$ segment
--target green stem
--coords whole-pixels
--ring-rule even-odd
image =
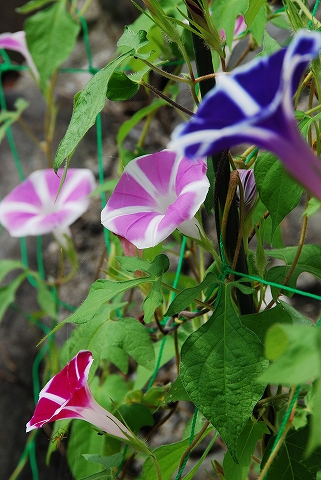
[[[142,80],[139,82],[158,96],[166,101],[175,108],[190,116],[193,116],[193,112],[182,106],[165,95],[160,91],[151,85],[146,82]]]
[[[160,468],[156,458],[153,454],[151,457],[151,458],[154,464],[155,468],[157,472],[157,476],[158,480],[162,480],[162,478]]]
[[[218,240],[220,243],[221,231],[220,224],[226,201],[229,186],[230,176],[230,167],[227,152],[221,152],[208,158],[212,161],[215,175],[214,199],[213,199],[215,214],[215,218]],[[207,76],[205,81],[200,82],[200,88],[201,96],[204,97],[215,85],[215,79],[211,52],[205,45],[203,39],[192,33],[193,44],[198,75],[200,77]],[[225,247],[230,263],[233,261],[234,255],[238,247],[238,234],[240,229],[238,212],[235,197],[231,203],[226,225],[226,234]],[[236,293],[238,300],[241,314],[254,313],[254,305],[252,295],[246,295],[238,289]],[[243,243],[241,241],[238,257],[236,263],[236,270],[241,273],[248,274],[248,268]],[[202,1],[195,1],[202,9]]]
[[[190,85],[192,84],[191,80],[185,77],[178,76],[165,71],[153,64],[144,59],[136,57],[133,58],[138,59],[148,66],[154,71],[160,75],[168,79],[176,82],[180,82],[185,83]]]

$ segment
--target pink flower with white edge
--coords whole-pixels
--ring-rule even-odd
[[[206,175],[206,163],[201,158],[191,163],[187,158],[177,156],[175,152],[168,150],[159,152],[134,159],[127,165],[115,189],[101,215],[102,225],[114,233],[124,237],[140,249],[156,246],[170,235],[176,228],[185,235],[200,240],[200,225],[194,216],[204,201],[209,187],[209,182]]]
[[[31,55],[27,46],[25,31],[17,31],[19,32],[12,33],[8,32],[0,34],[0,48],[5,49],[16,51],[22,54],[25,58],[27,64],[36,80],[40,79],[39,78],[39,74]]]
[[[41,428],[44,424],[58,420],[67,419],[81,419],[86,421],[103,431],[124,440],[128,440],[128,437],[133,438],[131,432],[116,417],[99,405],[93,397],[88,384],[88,379],[89,371],[93,361],[92,353],[89,351],[82,350],[56,375],[49,381],[41,391],[39,395],[39,400],[33,416],[26,426],[26,433],[37,428]]]
[[[95,187],[95,181],[93,173],[88,169],[68,169],[65,180],[57,198],[57,196],[61,179],[51,169],[35,171],[25,180],[11,191],[0,203],[0,222],[9,232],[12,237],[20,237],[34,235],[41,235],[52,232],[60,244],[65,245],[64,235],[71,236],[68,227],[86,211],[89,205],[89,195]],[[63,170],[59,170],[59,176],[63,175]]]

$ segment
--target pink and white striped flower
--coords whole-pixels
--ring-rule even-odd
[[[57,198],[60,183],[60,179],[51,169],[35,171],[24,181],[10,192],[0,203],[0,222],[9,232],[12,237],[19,237],[33,235],[40,235],[52,232],[57,240],[64,245],[64,234],[70,236],[68,227],[86,211],[89,205],[89,195],[95,187],[95,181],[93,173],[88,169],[69,169],[64,183]],[[59,177],[64,171],[59,170]]]
[[[39,74],[31,55],[27,46],[26,35],[24,31],[20,31],[12,33],[8,32],[0,34],[0,48],[5,49],[16,51],[22,54],[25,58],[27,64],[36,80],[40,79],[39,78]]]
[[[88,379],[89,371],[93,361],[92,353],[89,351],[82,350],[56,375],[49,381],[41,391],[39,395],[39,400],[33,416],[26,426],[26,432],[42,427],[46,423],[64,419],[81,419],[90,423],[105,432],[118,437],[124,440],[132,439],[133,437],[130,431],[113,415],[98,404],[92,395],[88,383]]]
[[[176,228],[183,234],[196,239],[200,239],[200,225],[194,216],[204,201],[209,187],[209,182],[206,176],[206,163],[200,159],[193,162],[184,157],[178,157],[174,151],[164,150],[159,152],[134,159],[126,166],[122,175],[101,216],[102,224],[111,231],[124,237],[140,249],[148,248],[157,245],[169,236]]]

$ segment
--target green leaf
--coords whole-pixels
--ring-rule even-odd
[[[264,33],[263,40],[263,48],[261,52],[256,56],[258,57],[267,56],[271,55],[277,51],[281,49],[281,47],[279,43],[265,31]]]
[[[215,434],[204,451],[200,459],[199,460],[189,472],[186,476],[183,477],[183,480],[191,480],[196,477],[194,477],[194,476],[197,471],[202,465],[204,460],[210,451],[215,442],[217,438]]]
[[[225,480],[244,480],[247,476],[252,459],[252,455],[255,450],[257,442],[262,438],[263,434],[268,434],[269,430],[264,422],[259,422],[249,419],[237,441],[237,447],[236,456],[239,463],[235,463],[229,452],[225,454],[223,463]]]
[[[260,313],[245,315],[241,316],[241,320],[244,325],[255,333],[263,344],[268,330],[273,324],[280,323],[292,324],[292,320],[290,315],[287,311],[284,304],[277,304],[274,308],[260,312]]]
[[[180,375],[184,386],[191,399],[204,415],[217,429],[228,447],[233,458],[236,456],[237,439],[251,414],[254,406],[263,393],[264,387],[257,382],[257,377],[267,367],[267,362],[263,357],[263,345],[255,334],[243,325],[235,309],[229,294],[229,288],[222,285],[222,290],[219,304],[213,314],[205,324],[188,337],[182,348]]]
[[[51,6],[34,14],[27,19],[25,23],[26,38],[29,49],[39,73],[40,77],[41,87],[44,88],[48,79],[57,68],[67,59],[74,48],[75,44],[80,28],[79,24],[66,10],[65,1],[59,1]]]
[[[97,115],[103,108],[105,104],[108,85],[110,79],[115,70],[119,67],[123,60],[127,58],[131,55],[131,51],[121,55],[121,56],[111,62],[104,68],[94,75],[79,95],[74,107],[72,117],[66,133],[59,145],[54,162],[54,168],[56,172],[64,160],[73,153],[74,150],[87,131],[94,125]]]
[[[165,402],[169,402],[184,401],[191,401],[189,395],[188,395],[180,377],[181,376],[178,376],[172,385],[165,398]]]
[[[137,433],[143,426],[148,426],[152,427],[154,424],[154,419],[152,414],[148,408],[144,405],[136,403],[129,405],[125,404],[121,405],[119,409],[119,413],[124,422],[130,429],[132,432]]]
[[[293,324],[306,325],[312,326],[313,322],[309,319],[307,318],[303,315],[297,310],[286,302],[282,301],[283,300],[278,300],[280,304],[281,304],[283,308],[290,316],[292,320]]]
[[[308,205],[305,211],[304,212],[304,216],[305,214],[308,218],[309,217],[315,214],[321,207],[321,201],[318,199],[314,197],[313,197],[309,199]]]
[[[144,30],[140,30],[136,33],[126,26],[124,32],[118,41],[117,44],[118,47],[127,47],[134,50],[133,54],[138,55],[141,48],[145,46],[149,43],[147,36],[147,32]]]
[[[42,282],[38,282],[37,293],[37,301],[39,305],[42,310],[53,318],[53,319],[56,318],[56,312],[57,312],[55,299],[54,298],[48,287]]]
[[[134,82],[126,75],[122,72],[117,71],[112,74],[108,83],[107,88],[106,95],[109,100],[116,101],[124,101],[129,99],[133,97],[138,91],[140,86],[138,83]]]
[[[251,24],[250,30],[255,40],[259,46],[262,44],[263,37],[265,33],[267,21],[268,19],[267,14],[267,10],[266,5],[262,5],[260,9],[258,10],[254,19]],[[253,0],[257,4],[257,0]]]
[[[88,296],[80,306],[77,311],[67,318],[64,322],[80,324],[89,322],[105,303],[111,300],[118,295],[143,283],[153,281],[147,277],[145,278],[140,278],[116,282],[109,280],[98,280],[91,285]]]
[[[176,471],[180,460],[187,447],[189,446],[189,438],[188,438],[179,442],[166,445],[156,448],[153,452],[159,465],[162,480],[172,480],[174,472]],[[151,459],[147,458],[143,466],[142,476],[142,480],[149,480],[157,478],[156,473],[155,467]]]
[[[203,290],[211,286],[214,287],[217,282],[217,277],[215,273],[209,272],[201,283],[194,287],[188,288],[179,293],[172,302],[169,307],[166,313],[166,316],[172,316],[183,310],[187,308]]]
[[[33,11],[43,7],[50,3],[52,3],[52,0],[31,0],[20,7],[19,7],[15,9],[16,12],[24,14],[29,13]]]
[[[321,246],[317,245],[304,245],[295,268],[288,283],[288,286],[295,288],[298,276],[302,273],[306,272],[310,273],[321,281]],[[281,284],[287,275],[294,261],[297,251],[297,247],[287,247],[280,249],[276,249],[268,251],[268,255],[273,258],[277,258],[284,261],[286,265],[273,267],[267,272],[266,280],[275,282]],[[288,291],[284,290],[284,295],[292,295]]]
[[[160,368],[172,359],[175,355],[175,349],[174,340],[172,335],[166,335],[162,340],[152,344],[155,352],[155,357],[159,363],[158,366]],[[151,376],[151,372],[147,370],[144,366],[139,365],[136,372],[136,376],[134,386],[133,388],[138,390],[144,388]],[[178,332],[178,343],[180,348],[183,343],[186,340],[187,334],[182,330]]]
[[[119,441],[114,441],[110,437],[103,435],[98,435],[96,431],[86,422],[79,420],[73,420],[71,431],[68,438],[67,461],[74,478],[81,479],[87,476],[103,471],[103,467],[98,464],[86,461],[83,455],[85,453],[103,456],[116,453],[115,451],[108,451],[111,450],[110,445],[119,445]]]
[[[266,383],[290,385],[296,385],[309,382],[320,375],[319,348],[317,340],[317,330],[314,326],[296,325],[282,325],[276,324],[269,329],[266,336],[265,347],[266,357],[275,362],[260,376],[259,381]]]
[[[160,279],[152,283],[150,292],[148,293],[143,302],[142,306],[144,314],[144,323],[148,323],[154,318],[154,314],[156,309],[163,304],[163,296],[161,292],[161,279]]]
[[[0,323],[6,311],[10,304],[14,301],[16,292],[22,282],[26,277],[28,272],[24,272],[21,274],[16,278],[8,284],[5,286],[0,286]]]
[[[266,3],[266,0],[249,0],[249,7],[244,16],[245,17],[245,21],[248,27],[250,27],[262,6]]]
[[[272,232],[274,233],[276,228],[281,222],[285,216],[295,208],[299,202],[303,191],[302,187],[292,180],[290,176],[286,172],[281,163],[275,156],[267,152],[263,152],[256,160],[254,168],[254,173],[257,186],[261,200],[269,211],[272,219]]]
[[[118,374],[109,374],[102,380],[96,374],[90,383],[90,388],[93,395],[97,402],[104,408],[108,411],[117,414],[117,406],[123,403],[128,392],[128,385],[124,379]],[[101,355],[102,359],[104,358],[104,355]]]
[[[137,271],[142,271],[150,275],[151,278],[156,279],[160,278],[169,268],[169,259],[165,254],[161,254],[156,256],[152,262],[150,262],[147,260],[142,260],[141,258],[137,257],[128,256],[116,257],[122,268],[128,272],[133,273]]]
[[[23,99],[19,98],[15,101],[14,106],[16,109],[16,111],[1,110],[0,113],[0,142],[3,140],[9,127],[20,118],[21,114],[29,105],[29,103]]]
[[[24,270],[26,268],[25,267],[20,261],[16,260],[9,260],[5,259],[0,261],[0,283],[5,278],[7,274],[16,269],[20,269]]]
[[[311,421],[311,430],[306,450],[306,455],[309,456],[319,447],[320,451],[321,443],[321,411],[320,407],[321,397],[321,376],[315,381],[315,388],[313,398],[313,403],[316,408],[313,408],[312,412]],[[320,356],[319,361],[320,363]]]
[[[96,464],[102,465],[105,469],[103,473],[111,479],[114,478],[114,474],[116,473],[116,469],[122,462],[124,457],[123,453],[117,453],[110,456],[103,456],[96,454],[83,454],[83,457],[89,462],[98,463]],[[84,477],[82,480],[86,480]]]
[[[249,0],[216,0],[213,4],[212,11],[213,11],[212,16],[216,28],[219,33],[223,27],[226,35],[227,46],[231,47],[234,35],[235,23],[236,19],[239,14],[244,14],[248,9],[249,4]]]
[[[307,447],[306,452],[306,456],[309,456],[318,446],[320,451],[321,441],[321,412],[320,408],[321,396],[321,376],[319,376],[314,383],[311,389],[311,393],[312,399],[310,397],[308,404],[312,405],[311,430]],[[318,363],[321,372],[321,355],[320,351],[321,341],[321,334],[320,325],[317,328],[317,343],[319,348],[318,350],[319,354]]]
[[[128,365],[127,355],[129,355],[139,364],[143,366],[148,370],[153,371],[155,358],[153,345],[147,331],[144,327],[138,320],[131,318],[121,318],[116,321],[109,319],[108,313],[103,310],[100,315],[95,316],[90,322],[80,325],[72,333],[70,337],[64,345],[62,351],[62,357],[67,361],[75,355],[79,350],[83,349],[91,351],[96,362],[102,359],[106,359],[112,362],[122,371],[126,374]]]
[[[267,480],[315,480],[317,471],[321,469],[321,450],[319,447],[309,458],[305,458],[305,448],[307,444],[310,430],[309,425],[299,430],[291,430],[287,435],[276,457],[271,465],[265,478]],[[271,452],[272,445],[274,444],[275,436],[269,440],[262,462],[262,467],[266,463],[267,459]]]

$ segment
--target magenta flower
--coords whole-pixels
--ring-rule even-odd
[[[193,159],[209,155],[243,142],[253,143],[276,154],[294,178],[321,200],[321,163],[303,139],[294,120],[292,99],[302,76],[310,61],[318,55],[321,48],[321,33],[300,30],[296,35],[289,47],[279,51],[269,57],[258,57],[244,66],[237,68],[230,74],[220,74],[217,78],[217,85],[206,95],[197,112],[191,120],[174,131],[170,147]]]
[[[143,249],[157,245],[170,235],[177,228],[185,235],[200,240],[200,226],[194,216],[205,199],[209,186],[209,182],[206,176],[206,163],[202,160],[196,160],[193,164],[186,158],[177,157],[175,152],[167,150],[134,159],[126,166],[122,175],[101,216],[102,224],[113,232],[124,237],[138,248]]]
[[[33,235],[40,235],[52,232],[57,240],[64,245],[64,234],[70,236],[68,227],[87,210],[89,203],[88,196],[95,187],[95,180],[91,171],[87,169],[69,169],[64,183],[57,197],[59,187],[61,179],[56,175],[52,169],[34,171],[28,178],[10,192],[0,203],[0,222],[9,232],[12,237],[19,237]],[[61,178],[63,171],[60,170],[58,174]]]
[[[26,426],[26,432],[42,427],[46,423],[64,419],[81,419],[90,423],[105,432],[118,437],[124,440],[128,440],[128,437],[133,438],[131,433],[116,417],[99,405],[93,397],[89,388],[88,381],[89,371],[93,361],[92,352],[83,350],[78,353],[63,369],[49,381],[41,391],[39,395],[39,400],[33,416]]]
[[[16,51],[22,54],[25,58],[27,64],[36,80],[40,79],[39,78],[39,74],[31,55],[28,49],[26,41],[26,36],[24,31],[20,31],[13,33],[8,33],[10,32],[0,34],[0,48],[5,49]]]

